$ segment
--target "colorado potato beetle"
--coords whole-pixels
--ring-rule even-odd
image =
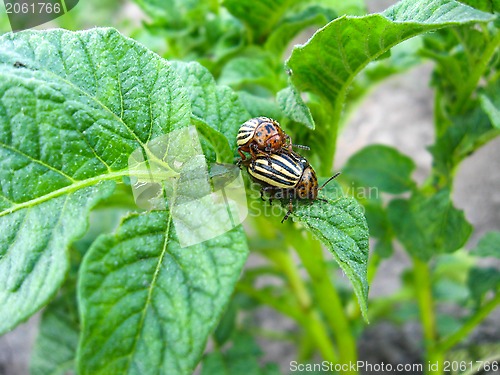
[[[252,161],[259,155],[265,154],[267,158],[273,153],[280,153],[284,150],[290,152],[292,151],[292,142],[290,138],[281,128],[278,122],[270,118],[264,117],[257,117],[249,120],[242,124],[238,132],[237,139],[238,152],[241,157],[240,163],[250,162],[243,152],[251,153],[252,167],[256,166]],[[298,148],[309,149],[307,146],[297,145],[293,145]],[[272,165],[269,160],[269,165]]]
[[[263,200],[263,194],[268,193],[271,195],[270,202],[274,199],[289,199],[289,208],[281,223],[288,219],[293,210],[293,199],[308,199],[312,201],[318,199],[318,192],[322,189],[332,180],[338,176],[340,172],[336,174],[329,179],[319,188],[315,171],[306,159],[300,155],[294,152],[284,153],[274,154],[268,156],[257,156],[254,160],[255,164],[254,168],[248,167],[248,172],[252,177],[256,181],[263,185],[261,192],[261,197]]]

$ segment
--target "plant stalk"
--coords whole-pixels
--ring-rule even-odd
[[[458,97],[453,108],[453,114],[457,114],[462,113],[462,109],[466,107],[467,102],[472,94],[476,88],[480,79],[485,71],[487,67],[489,62],[496,51],[497,48],[500,44],[500,32],[498,32],[491,40],[486,47],[482,52],[481,58],[475,65],[475,69],[464,84],[464,90],[461,91],[462,95]]]
[[[272,259],[283,271],[287,277],[290,288],[298,303],[303,314],[301,319],[298,321],[307,331],[318,347],[324,359],[331,362],[337,363],[339,361],[337,352],[327,333],[327,330],[321,318],[315,309],[312,308],[313,304],[311,298],[303,281],[299,274],[297,267],[289,252],[276,252]]]
[[[303,238],[302,233],[298,232],[294,237],[293,245],[297,252],[305,268],[311,277],[312,285],[316,298],[315,300],[324,315],[335,338],[338,349],[339,355],[338,363],[343,364],[355,363],[357,360],[356,344],[344,309],[339,295],[333,284],[331,283],[327,268],[324,261],[321,244],[308,233]],[[345,374],[354,374],[357,372],[348,372]]]
[[[461,326],[458,330],[446,338],[441,341],[437,346],[437,350],[442,352],[446,352],[449,350],[463,339],[479,324],[488,316],[490,312],[494,310],[500,303],[500,293],[497,293],[495,296],[482,306],[480,307],[478,311],[469,318],[465,324]]]
[[[434,311],[434,303],[432,295],[431,274],[428,266],[425,262],[413,257],[414,287],[420,311],[420,316],[423,332],[425,352],[424,368],[426,374],[430,374],[439,375],[443,374],[443,352],[436,350],[437,333],[436,326],[436,319]]]

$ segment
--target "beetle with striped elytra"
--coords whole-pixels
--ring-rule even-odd
[[[238,166],[242,163],[245,165],[252,164],[252,168],[256,167],[254,161],[259,155],[264,155],[268,160],[271,154],[285,152],[283,151],[292,152],[292,147],[307,149],[310,147],[299,145],[292,145],[291,139],[282,129],[278,122],[270,118],[264,117],[257,117],[247,121],[240,126],[237,137],[238,152],[242,159],[238,161]],[[249,152],[252,158],[248,158],[243,152]],[[271,165],[271,161],[269,159],[268,164]]]
[[[261,199],[263,199],[264,193],[270,193],[270,204],[273,199],[288,199],[289,203],[289,209],[281,221],[281,223],[287,220],[290,215],[293,211],[293,199],[309,199],[311,202],[315,200],[327,201],[318,197],[318,192],[341,173],[339,172],[328,179],[324,184],[319,187],[315,171],[306,159],[297,153],[293,152],[285,152],[268,156],[258,156],[253,159],[255,163],[253,168],[249,166],[247,170],[250,175],[254,180],[262,185],[261,192]]]

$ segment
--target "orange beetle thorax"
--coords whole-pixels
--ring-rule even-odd
[[[283,144],[283,140],[285,136],[279,125],[267,122],[261,124],[255,129],[254,138],[254,142],[256,142],[260,149],[276,152],[282,148]]]

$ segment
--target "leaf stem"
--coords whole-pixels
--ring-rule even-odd
[[[496,308],[500,303],[500,293],[497,293],[495,296],[482,306],[480,307],[478,311],[469,318],[465,324],[460,327],[457,331],[445,338],[438,344],[436,348],[438,351],[445,352],[449,350],[464,338],[479,324],[488,316],[490,312]]]
[[[338,363],[343,364],[355,363],[357,360],[357,356],[355,340],[351,331],[350,326],[339,295],[333,284],[331,283],[327,268],[324,259],[321,244],[309,233],[304,233],[305,238],[300,231],[294,237],[294,246],[305,268],[311,277],[312,285],[315,295],[315,300],[325,317],[333,334],[335,337],[339,353],[339,359]],[[346,374],[357,373],[347,371]]]
[[[298,271],[297,266],[294,261],[289,252],[275,252],[271,258],[282,269],[288,280],[290,288],[296,299],[303,313],[303,319],[297,320],[307,331],[318,347],[324,359],[333,362],[338,362],[338,355],[336,350],[327,333],[327,330],[322,320],[317,311],[312,308],[312,301],[308,291]]]
[[[497,48],[500,44],[500,32],[498,32],[491,40],[483,51],[480,60],[475,64],[475,68],[463,86],[463,90],[461,90],[460,94],[452,108],[452,113],[457,114],[461,113],[467,102],[472,94],[476,88],[478,83],[484,72],[490,60],[496,51]]]
[[[278,252],[282,254],[277,260],[288,279],[288,282],[302,310],[306,312],[311,309],[312,301],[308,291],[302,279],[299,274],[297,267],[289,252]]]
[[[437,333],[436,328],[436,324],[434,310],[434,302],[432,296],[431,274],[427,264],[417,258],[413,258],[414,286],[417,299],[420,311],[420,317],[422,325],[426,358],[425,363],[430,364],[439,363],[434,367],[426,366],[426,374],[433,374],[438,375],[443,373],[442,367],[443,357],[442,352],[436,350]]]

